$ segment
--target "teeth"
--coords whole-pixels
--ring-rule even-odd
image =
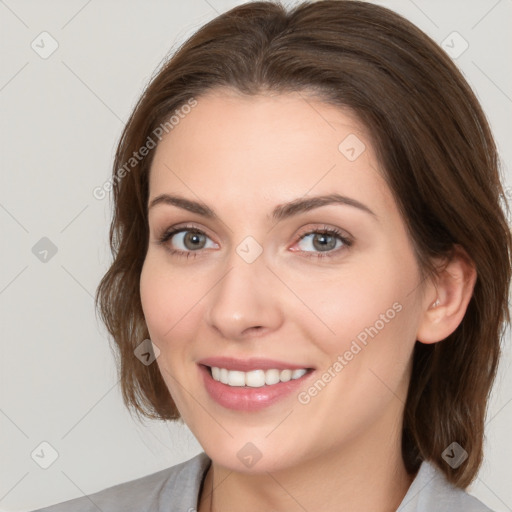
[[[286,382],[300,378],[307,373],[307,369],[299,369],[295,370],[285,369],[286,370],[270,369],[265,371],[260,369],[247,372],[239,371],[230,371],[223,368],[211,367],[211,371],[213,379],[227,385],[235,387],[261,387],[265,385],[272,385],[281,382]]]
[[[278,383],[280,380],[280,372],[281,371],[277,370],[270,369],[265,372],[265,384],[268,385],[272,385]]]
[[[260,387],[265,385],[265,372],[262,370],[255,370],[248,372],[244,373],[245,381],[244,385],[251,387]]]
[[[293,381],[293,379],[297,379],[301,377],[307,373],[307,370],[305,369],[296,369],[298,370],[293,370],[291,378]]]
[[[280,374],[280,379],[282,382],[286,382],[290,380],[291,380],[293,372],[292,370],[282,370]]]
[[[233,386],[244,386],[245,384],[245,376],[244,372],[238,371],[229,371],[228,374],[228,385]]]

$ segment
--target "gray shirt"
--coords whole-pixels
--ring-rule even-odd
[[[187,512],[196,512],[199,494],[204,477],[212,460],[202,452],[190,460],[144,477],[110,487],[95,493],[31,512]],[[493,512],[475,498],[450,484],[435,466],[427,462],[423,462],[397,512]]]

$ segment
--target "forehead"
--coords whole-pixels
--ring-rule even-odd
[[[218,199],[221,192],[223,198],[247,202],[270,202],[274,204],[306,195],[326,194],[336,192],[373,203],[376,209],[394,208],[394,202],[383,178],[367,130],[350,110],[328,104],[313,96],[301,92],[247,96],[229,89],[219,89],[197,98],[197,104],[162,139],[157,147],[150,174],[150,198],[162,193],[178,192],[196,195],[208,203]]]

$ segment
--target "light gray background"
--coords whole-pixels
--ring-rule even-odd
[[[110,260],[107,241],[110,212],[109,199],[95,200],[91,191],[109,179],[114,150],[123,126],[146,83],[165,55],[215,15],[244,2],[223,0],[159,1],[52,1],[0,0],[2,63],[0,67],[1,145],[0,219],[2,230],[2,263],[0,267],[0,304],[2,315],[0,367],[0,510],[23,511],[88,494],[159,470],[189,459],[202,449],[185,426],[161,423],[136,424],[122,404],[114,362],[104,329],[95,318],[93,293]],[[478,96],[490,120],[506,168],[511,161],[512,88],[510,59],[512,0],[445,1],[391,0],[378,2],[406,16],[440,43],[456,30],[470,47],[455,59]],[[496,511],[512,511],[511,463],[512,457],[512,373],[510,367],[511,343],[508,335],[498,382],[493,392],[487,428],[486,456],[482,471],[470,491]],[[58,252],[43,263],[31,250],[42,237],[50,238]],[[39,42],[45,30],[58,42],[58,49],[45,60],[31,48],[32,40],[49,50],[51,41]],[[49,469],[42,469],[30,455],[35,450],[49,460],[50,450],[39,445],[46,440],[59,455]],[[461,51],[463,41],[454,37],[454,51]],[[512,196],[510,173],[506,178],[508,196]]]

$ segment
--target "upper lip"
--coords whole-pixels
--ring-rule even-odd
[[[205,366],[223,368],[229,370],[246,372],[259,369],[265,370],[272,369],[284,370],[285,369],[310,369],[311,367],[307,365],[294,364],[277,360],[261,358],[238,359],[230,357],[208,357],[196,362]]]

